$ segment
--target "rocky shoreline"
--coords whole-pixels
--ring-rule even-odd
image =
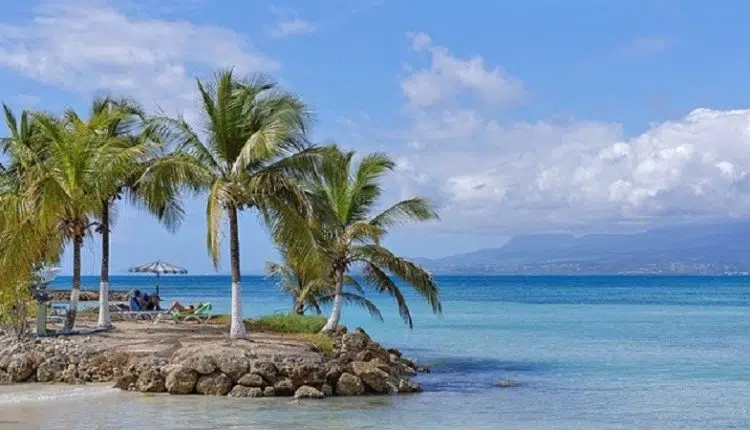
[[[332,335],[334,353],[329,355],[316,351],[304,354],[278,353],[270,354],[253,347],[254,342],[245,340],[233,341],[227,339],[216,342],[177,346],[168,357],[151,354],[137,354],[121,349],[113,349],[96,352],[87,347],[92,337],[80,336],[36,339],[20,342],[8,337],[0,337],[0,384],[32,382],[60,382],[74,384],[93,382],[115,382],[114,386],[123,390],[153,393],[216,395],[234,397],[286,397],[322,399],[331,396],[354,396],[372,394],[401,394],[422,392],[422,387],[411,379],[418,373],[429,371],[406,358],[397,350],[384,348],[360,330],[349,333],[344,329]]]
[[[48,290],[47,293],[50,301],[67,301],[70,297],[70,289],[66,290]],[[83,302],[90,301],[99,301],[99,291],[89,290],[82,290],[79,296],[79,300]],[[109,301],[114,302],[127,302],[129,292],[123,291],[109,291]]]

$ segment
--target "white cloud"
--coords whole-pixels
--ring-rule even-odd
[[[521,81],[508,75],[501,69],[497,67],[491,68],[486,67],[484,58],[478,55],[467,59],[458,58],[445,48],[440,46],[434,45],[429,35],[422,33],[411,33],[407,35],[410,40],[412,49],[417,52],[427,52],[430,56],[430,68],[413,71],[401,81],[401,88],[404,94],[412,105],[420,107],[433,106],[441,102],[447,101],[457,96],[460,92],[465,91],[471,95],[493,104],[503,104],[515,102],[522,98],[525,92]]]
[[[697,109],[680,119],[656,124],[637,136],[625,137],[618,124],[580,121],[519,123],[505,126],[476,112],[445,112],[430,118],[416,117],[403,143],[419,141],[422,149],[412,146],[400,155],[398,173],[402,195],[420,193],[432,198],[442,206],[442,228],[457,230],[496,229],[510,233],[525,231],[561,230],[586,231],[636,225],[654,225],[684,221],[711,220],[750,215],[750,110],[724,111]],[[471,126],[455,127],[456,117],[470,118]]]
[[[119,11],[100,2],[75,1],[64,5],[47,3],[35,10],[33,21],[20,24],[12,23],[0,24],[0,66],[15,70],[32,79],[82,93],[110,90],[136,97],[147,103],[157,103],[166,108],[189,104],[194,94],[193,73],[203,73],[221,67],[234,67],[240,73],[262,70],[276,70],[280,64],[252,50],[248,40],[241,34],[218,27],[196,25],[188,22],[129,17]]]
[[[316,31],[317,27],[309,21],[298,18],[293,18],[295,19],[283,20],[278,22],[275,27],[269,30],[270,35],[275,38],[282,38],[299,35],[310,34]]]

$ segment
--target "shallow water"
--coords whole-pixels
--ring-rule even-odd
[[[143,425],[167,428],[267,428],[282,429],[327,428],[334,429],[447,428],[597,428],[652,428],[657,429],[750,428],[750,289],[750,278],[624,277],[440,277],[445,316],[435,317],[410,294],[416,329],[408,331],[386,298],[377,298],[387,322],[380,325],[356,309],[345,309],[345,322],[351,327],[362,325],[382,343],[401,348],[411,357],[432,366],[433,373],[419,377],[427,392],[413,396],[328,399],[322,402],[296,402],[286,399],[262,399],[244,400],[123,393],[106,387],[26,386],[0,389],[0,428],[131,428]],[[211,300],[219,312],[227,310],[228,280],[220,277],[166,278],[161,295],[186,301]],[[245,310],[248,316],[285,309],[289,302],[276,292],[272,283],[261,278],[245,279]],[[115,287],[148,289],[150,278],[112,278]],[[512,378],[522,383],[518,388],[495,388],[498,378]]]

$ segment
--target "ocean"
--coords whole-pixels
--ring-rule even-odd
[[[381,308],[386,322],[374,321],[357,308],[344,308],[344,323],[351,328],[362,326],[381,343],[401,349],[407,356],[432,367],[432,373],[417,378],[426,390],[424,394],[392,397],[335,398],[319,402],[297,402],[287,399],[235,399],[122,393],[106,386],[84,387],[35,385],[0,388],[0,428],[119,428],[398,429],[750,429],[750,277],[623,277],[439,276],[444,315],[436,317],[412,292],[407,294],[415,324],[413,331],[405,327],[389,297],[370,296]],[[195,302],[211,301],[217,313],[229,311],[229,278],[218,276],[176,276],[161,278],[161,295],[167,301]],[[291,303],[271,280],[260,277],[243,278],[244,313],[248,316],[287,311]],[[154,277],[111,277],[112,288],[153,291]],[[513,388],[494,387],[500,378],[517,380],[521,385]],[[96,289],[97,277],[84,278],[84,286]],[[70,278],[57,278],[55,287],[68,287]]]

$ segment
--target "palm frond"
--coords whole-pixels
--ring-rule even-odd
[[[384,228],[388,228],[405,222],[414,220],[421,221],[436,220],[440,218],[432,208],[427,200],[421,197],[415,197],[410,199],[404,200],[397,203],[382,212],[370,220],[370,224]]]
[[[382,322],[383,318],[381,312],[375,304],[365,297],[361,295],[347,292],[343,292],[342,297],[343,303],[346,305],[356,306],[366,310],[372,318]],[[311,304],[313,309],[317,309],[318,315],[320,312],[320,306],[330,305],[334,299],[334,295],[328,295],[315,298],[308,306],[309,308]]]

